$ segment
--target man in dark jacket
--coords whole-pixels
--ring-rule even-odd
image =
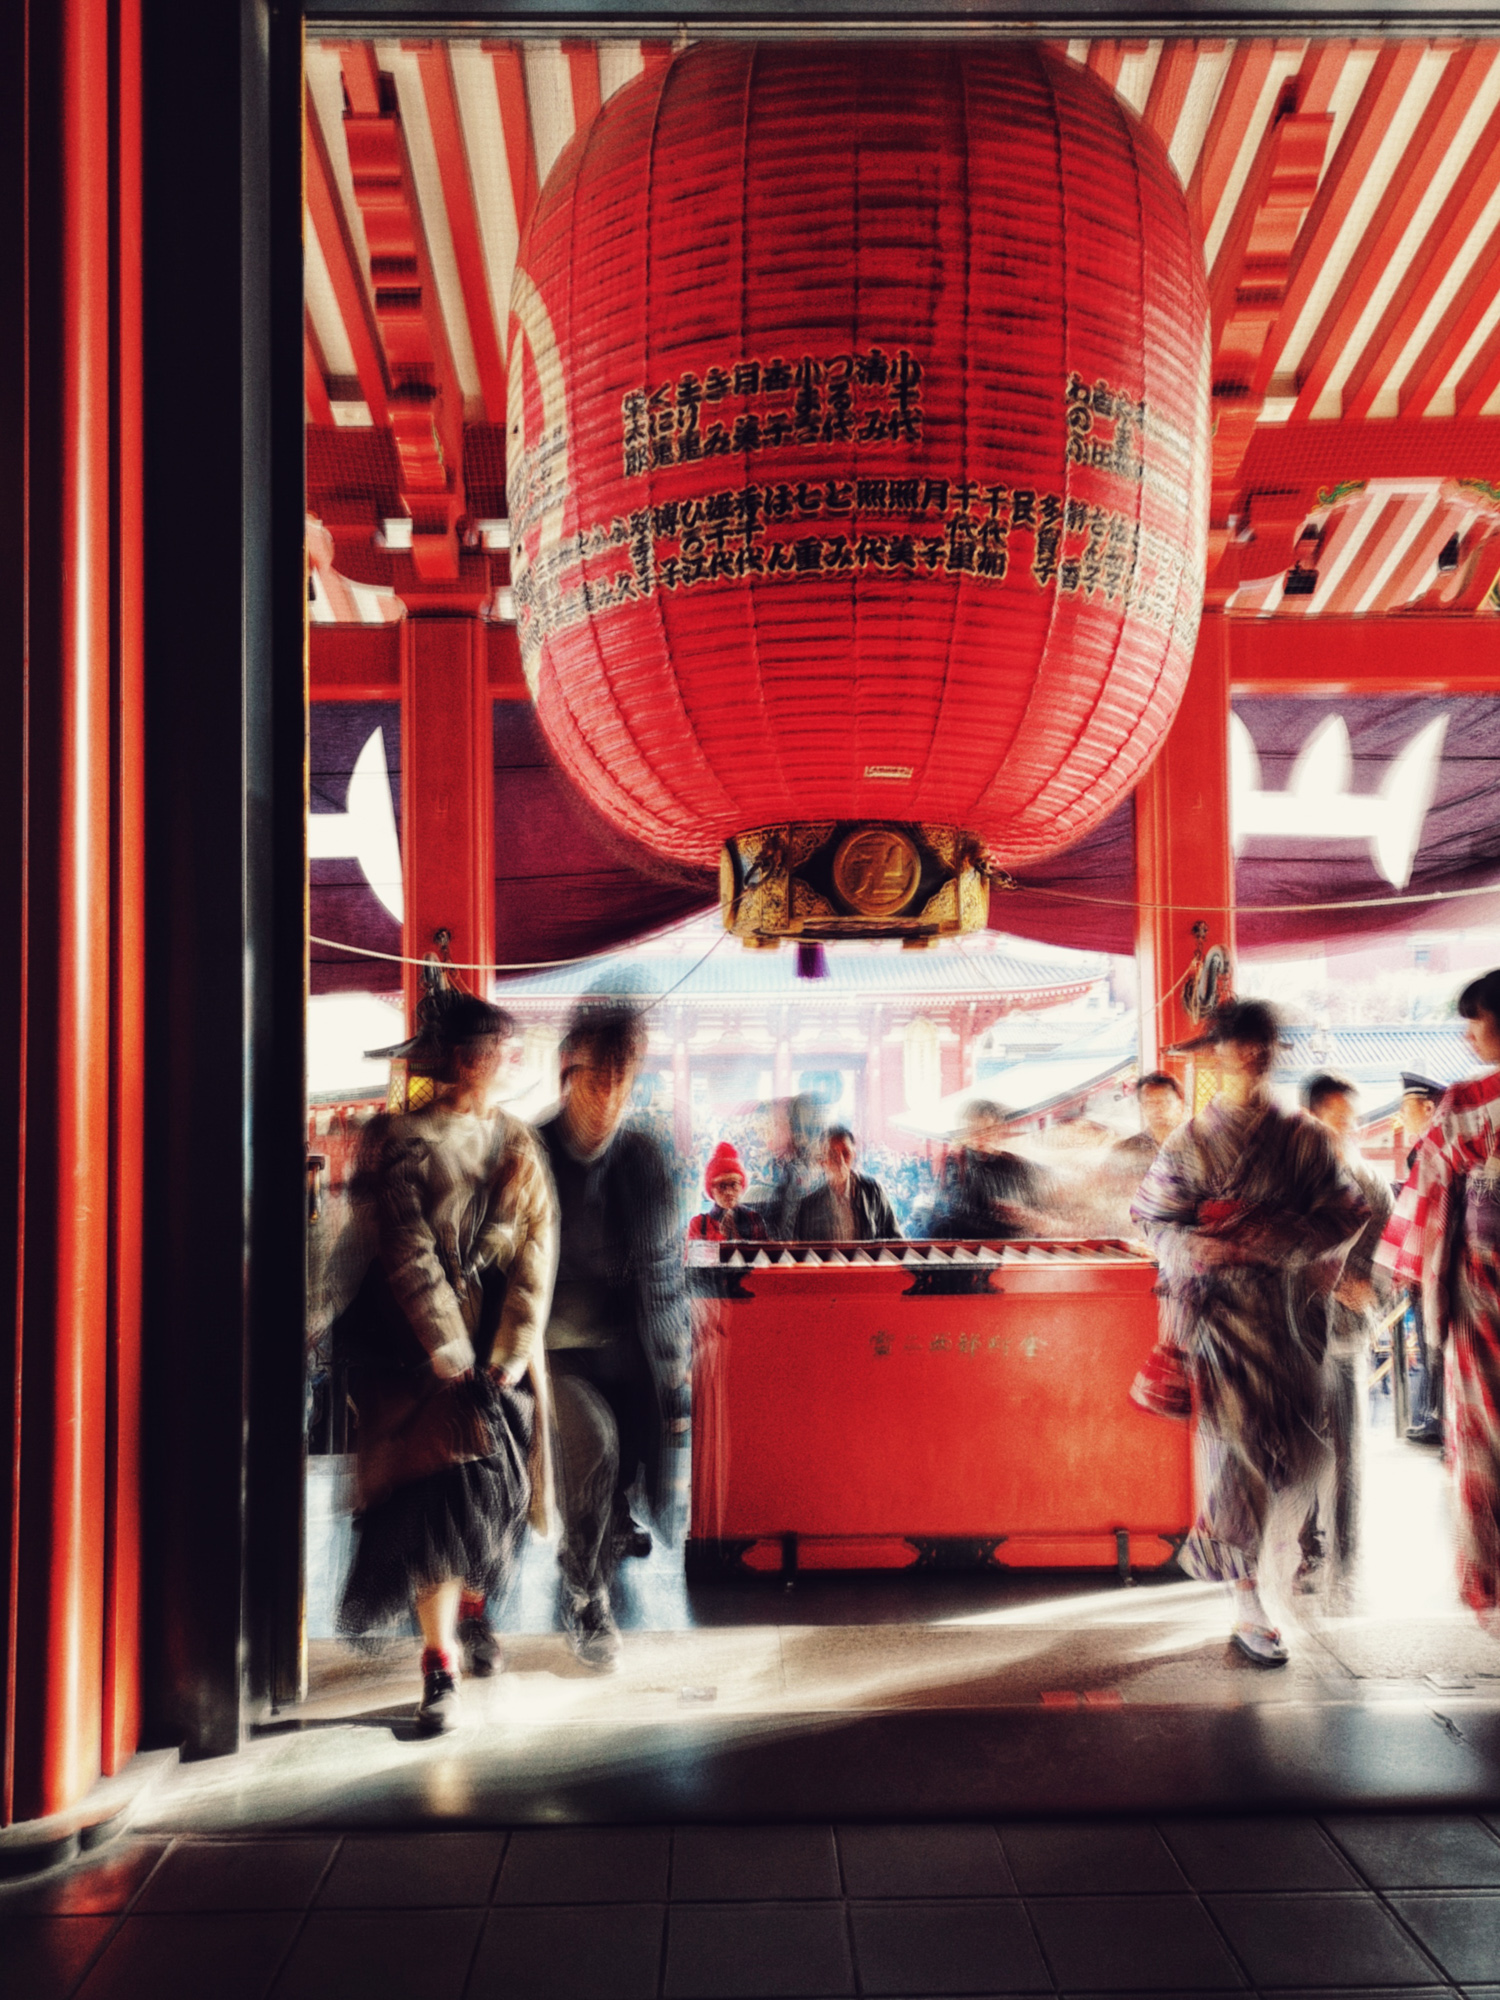
[[[653,1135],[622,1122],[646,1045],[641,1015],[618,1003],[595,1003],[576,1011],[562,1048],[563,1100],[559,1112],[538,1130],[551,1164],[559,1207],[559,1264],[545,1346],[552,1387],[562,1538],[559,1555],[561,1623],[580,1662],[600,1672],[615,1668],[621,1647],[608,1593],[618,1558],[650,1553],[651,1536],[630,1517],[628,1496],[639,1475],[659,1527],[670,1526],[677,1456],[687,1434],[690,1324],[683,1278],[680,1231],[671,1163]]]
[[[825,1181],[802,1200],[797,1210],[795,1238],[801,1241],[856,1241],[900,1238],[901,1232],[890,1202],[877,1180],[853,1171],[857,1144],[848,1128],[837,1124],[826,1131],[822,1155]]]
[[[1322,1071],[1305,1078],[1300,1093],[1304,1108],[1331,1134],[1344,1166],[1359,1187],[1371,1214],[1346,1256],[1340,1279],[1329,1300],[1328,1347],[1325,1382],[1329,1441],[1333,1451],[1331,1490],[1315,1497],[1301,1530],[1302,1562],[1298,1572],[1298,1588],[1313,1589],[1325,1564],[1340,1579],[1348,1574],[1357,1550],[1368,1393],[1368,1361],[1374,1333],[1389,1303],[1387,1280],[1374,1264],[1375,1252],[1394,1205],[1389,1183],[1365,1165],[1358,1149],[1357,1088],[1350,1079]]]

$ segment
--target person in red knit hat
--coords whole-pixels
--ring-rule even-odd
[[[755,1209],[741,1205],[746,1186],[746,1176],[740,1157],[732,1143],[724,1140],[716,1148],[705,1171],[705,1188],[712,1204],[707,1212],[694,1215],[689,1222],[688,1240],[727,1241],[767,1241],[769,1233],[764,1220]]]

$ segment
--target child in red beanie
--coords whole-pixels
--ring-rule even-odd
[[[746,1186],[746,1175],[740,1158],[732,1143],[725,1141],[716,1146],[705,1171],[705,1188],[713,1205],[707,1212],[693,1215],[688,1228],[688,1240],[729,1241],[768,1241],[768,1229],[757,1210],[740,1205]]]

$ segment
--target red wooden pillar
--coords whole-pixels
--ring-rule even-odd
[[[1234,949],[1233,860],[1231,847],[1229,756],[1230,683],[1226,619],[1220,611],[1205,612],[1187,690],[1162,750],[1135,793],[1138,912],[1137,959],[1140,1000],[1140,1062],[1142,1071],[1164,1067],[1186,1075],[1187,1064],[1164,1054],[1169,1045],[1191,1037],[1197,1030],[1182,1006],[1182,985],[1199,945],[1194,926],[1205,924],[1204,946]]]
[[[25,458],[19,485],[28,519],[24,660],[22,845],[13,858],[22,883],[14,969],[24,1070],[13,1116],[16,1262],[12,1351],[7,1355],[13,1460],[9,1525],[4,1740],[0,1748],[4,1818],[42,1816],[74,1804],[101,1771],[107,1551],[111,1111],[112,677],[111,121],[110,0],[60,0],[28,11],[25,83],[29,150],[27,276]],[[134,1654],[121,1673],[134,1685]]]
[[[116,438],[114,649],[113,991],[111,1125],[112,1198],[109,1285],[107,1488],[101,1768],[116,1774],[133,1753],[140,1735],[140,1472],[145,1044],[145,746],[143,455],[140,0],[117,0],[116,140],[117,144],[115,303]]]
[[[476,616],[421,615],[408,618],[402,625],[402,827],[406,957],[419,959],[432,949],[435,932],[447,929],[454,962],[490,967],[494,958],[493,808],[493,744],[485,627]],[[420,989],[420,972],[407,966],[406,995],[409,1016]],[[490,978],[482,971],[462,975],[470,990],[487,995]]]

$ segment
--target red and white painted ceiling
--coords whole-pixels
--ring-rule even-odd
[[[1098,72],[1165,142],[1201,225],[1211,295],[1215,426],[1209,600],[1255,618],[1426,611],[1494,615],[1500,560],[1500,38],[1069,41],[1068,54]],[[307,52],[305,329],[309,507],[326,532],[314,539],[314,619],[382,623],[418,591],[459,590],[502,567],[479,557],[507,546],[504,465],[507,301],[520,233],[537,189],[571,136],[616,89],[673,54],[669,41],[311,41]]]

